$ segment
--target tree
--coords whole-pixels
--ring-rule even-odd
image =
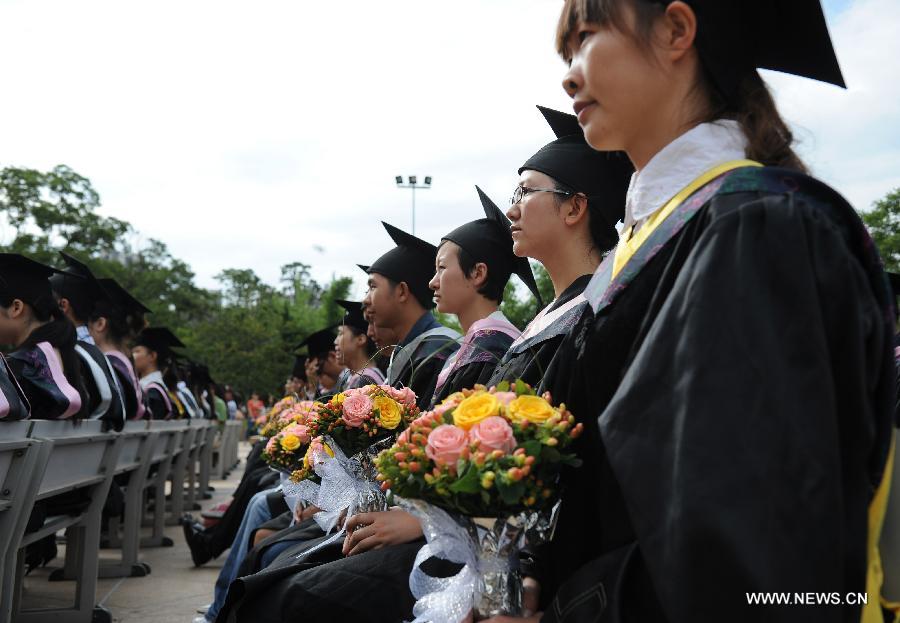
[[[121,220],[96,214],[100,199],[89,180],[64,165],[59,165],[49,172],[42,172],[32,169],[9,167],[0,170],[0,211],[13,231],[12,240],[2,242],[9,251],[26,254],[40,261],[48,262],[57,260],[55,249],[61,248],[77,255],[109,254],[117,251],[126,234],[131,231],[130,225]]]
[[[505,288],[503,302],[500,309],[512,323],[520,329],[524,329],[540,310],[537,299],[532,295],[530,291],[519,284],[514,284],[512,278]],[[545,268],[540,263],[532,262],[532,267],[541,297],[544,305],[550,304],[554,297],[554,292],[552,282]],[[525,294],[523,299],[518,298],[517,291],[521,291]]]
[[[900,187],[888,193],[873,204],[872,210],[859,214],[866,225],[878,249],[887,270],[893,272],[900,272]]]

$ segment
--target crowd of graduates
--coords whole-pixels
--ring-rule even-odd
[[[554,622],[615,621],[894,620],[899,608],[880,597],[888,563],[878,546],[891,483],[896,390],[894,297],[877,252],[856,213],[840,195],[807,172],[758,67],[844,85],[818,0],[763,4],[738,1],[565,0],[558,27],[557,48],[569,67],[562,82],[577,115],[538,107],[552,138],[518,167],[519,181],[505,210],[476,187],[484,218],[449,225],[435,245],[384,222],[392,247],[378,258],[350,258],[366,275],[366,294],[358,301],[335,301],[346,311],[341,323],[307,335],[284,390],[287,395],[319,401],[372,383],[412,389],[423,411],[464,388],[520,380],[566,405],[585,427],[575,446],[582,466],[563,471],[559,522],[550,543],[521,553],[527,620]],[[14,345],[2,378],[11,416],[72,417],[102,418],[114,429],[130,418],[213,417],[219,390],[206,369],[173,354],[181,344],[167,328],[143,326],[145,308],[112,280],[97,280],[73,257],[59,270],[8,254],[0,257],[0,341]],[[346,517],[346,538],[332,544],[312,516],[322,509],[300,503],[290,508],[276,474],[262,462],[263,443],[251,450],[241,482],[219,523],[206,528],[187,515],[182,524],[195,566],[231,550],[198,622],[401,621],[414,618],[409,576],[425,538],[418,519],[398,508]],[[553,285],[553,298],[521,332],[498,309],[513,274],[540,300],[530,261],[543,264]],[[868,593],[868,602],[763,609],[748,602],[747,593]],[[460,565],[432,557],[424,565],[433,577],[452,577]],[[457,316],[462,334],[439,323],[433,310]]]

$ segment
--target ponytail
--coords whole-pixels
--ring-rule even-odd
[[[738,93],[732,105],[726,104],[724,98],[706,77],[701,87],[709,94],[712,112],[704,121],[714,121],[718,119],[732,119],[738,123],[747,140],[746,157],[764,165],[790,169],[803,173],[808,173],[807,167],[793,149],[794,139],[793,133],[780,114],[769,89],[757,71],[753,70],[744,77],[739,84]]]

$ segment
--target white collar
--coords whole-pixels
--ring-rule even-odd
[[[76,335],[77,339],[88,344],[95,345],[95,342],[89,331],[87,325],[80,325],[76,327]]]
[[[152,383],[157,383],[164,386],[162,373],[158,370],[148,374],[140,379],[140,385],[145,389]]]
[[[626,206],[623,230],[636,223],[642,221],[664,206],[667,201],[704,172],[722,163],[746,157],[746,137],[735,120],[718,120],[714,122],[700,124],[686,132],[667,145],[655,155],[640,172],[633,174],[626,197]]]

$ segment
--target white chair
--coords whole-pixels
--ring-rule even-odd
[[[47,517],[43,525],[34,532],[13,535],[19,550],[63,529],[67,530],[66,563],[76,581],[74,606],[69,608],[21,610],[18,598],[21,592],[21,554],[12,592],[12,618],[18,623],[78,623],[91,621],[112,622],[108,609],[94,605],[98,568],[98,558],[102,511],[115,470],[123,437],[115,433],[103,432],[101,421],[58,421],[34,420],[30,434],[33,438],[48,442],[40,447],[46,457],[46,465],[35,496],[35,502],[51,501],[53,497],[75,490],[83,490],[88,500],[86,508],[77,513]],[[7,598],[4,588],[4,603]]]
[[[43,458],[39,452],[42,442],[29,438],[31,421],[19,421],[17,422],[0,422],[0,589],[11,592],[14,585],[17,566],[18,543],[15,537],[23,530],[32,509],[36,492],[34,473],[42,470],[39,461]],[[0,622],[7,623],[11,616],[11,599],[8,609],[0,607]]]

